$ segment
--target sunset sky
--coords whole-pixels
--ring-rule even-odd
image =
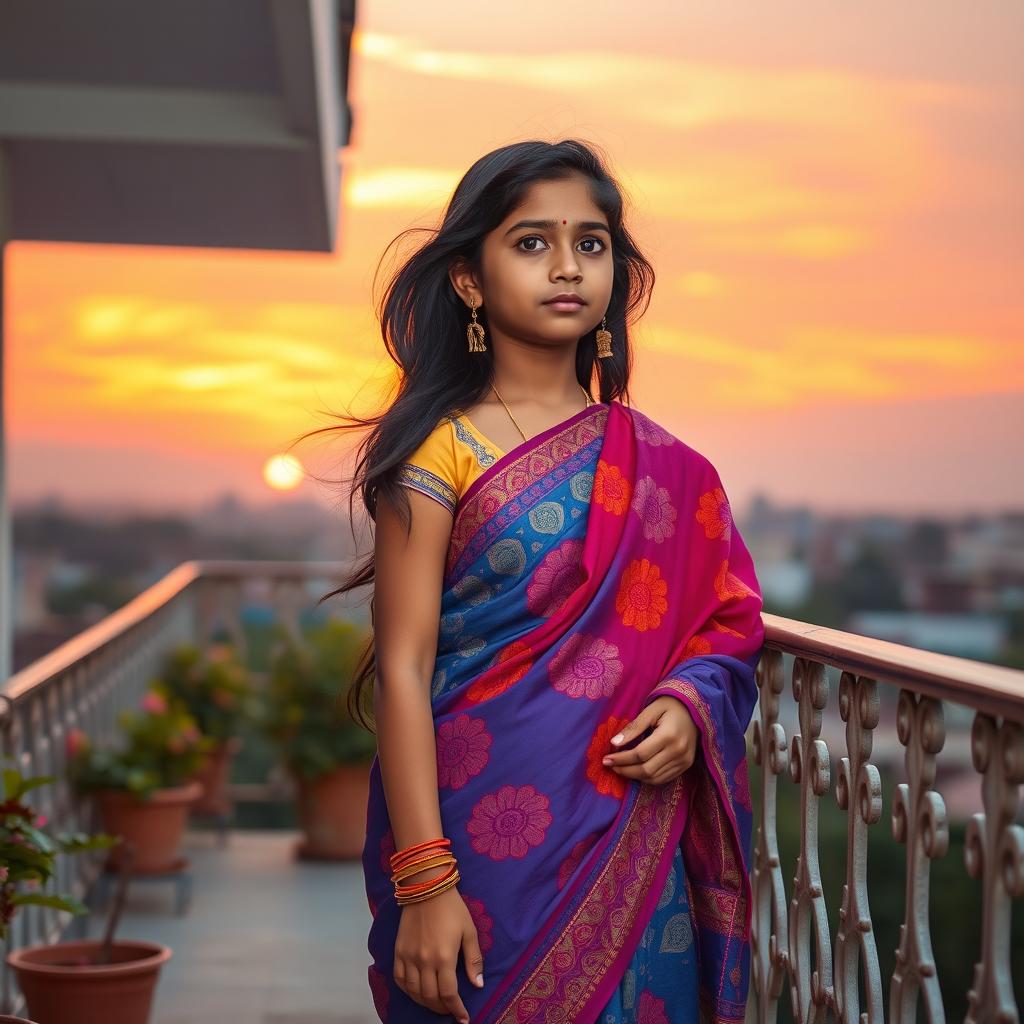
[[[713,461],[739,511],[755,492],[828,510],[946,513],[1024,505],[1020,450],[1024,426],[1024,9],[1018,0],[964,4],[649,2],[439,4],[359,0],[350,87],[356,127],[344,152],[338,249],[333,255],[13,242],[7,255],[6,401],[12,501],[54,493],[82,506],[121,500],[151,508],[193,506],[231,490],[255,502],[302,495],[336,504],[338,495],[311,481],[277,492],[263,479],[266,461],[352,403],[362,413],[391,371],[373,314],[371,279],[386,244],[406,226],[433,224],[462,173],[480,154],[511,141],[576,137],[600,145],[629,196],[631,227],[659,275],[650,309],[635,331],[634,404]],[[308,441],[293,452],[319,473],[330,472],[336,450]]]

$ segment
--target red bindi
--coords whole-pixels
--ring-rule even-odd
[[[566,225],[566,221],[564,218],[562,222],[564,226],[565,223]]]

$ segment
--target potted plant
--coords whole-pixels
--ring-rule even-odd
[[[202,736],[194,719],[159,686],[155,684],[146,692],[139,711],[123,710],[117,720],[125,741],[119,750],[97,748],[81,730],[73,730],[68,737],[69,776],[77,793],[94,793],[105,830],[123,837],[135,847],[134,871],[139,874],[158,874],[177,870],[183,862],[177,853],[191,803],[201,795],[202,786],[193,779],[203,760],[211,742]],[[108,853],[107,868],[114,871],[121,866],[124,846],[119,844]]]
[[[106,939],[37,944],[7,952],[6,963],[14,970],[29,1013],[38,1024],[54,1024],[83,1019],[102,1020],[108,1024],[146,1024],[161,966],[172,954],[168,947],[149,942],[113,941],[111,928]],[[43,905],[76,914],[86,913],[88,908],[72,896],[43,891],[54,872],[57,856],[113,847],[119,837],[103,833],[91,836],[81,833],[50,835],[45,829],[46,817],[35,813],[24,797],[29,790],[54,781],[54,776],[23,777],[16,766],[3,770],[4,800],[0,812],[0,937],[7,939],[12,918],[23,905]],[[0,1016],[0,1021],[23,1021],[18,1017]]]
[[[193,815],[228,815],[232,809],[226,791],[233,758],[241,748],[240,727],[253,713],[253,694],[249,673],[239,659],[234,645],[222,643],[209,646],[205,651],[192,644],[181,644],[170,653],[161,677],[164,688],[195,720],[201,733],[212,741],[195,778],[203,785],[203,794],[190,806]]]
[[[264,710],[264,730],[273,740],[296,787],[298,820],[304,835],[295,852],[301,857],[316,859],[358,859],[364,843],[370,766],[376,750],[375,737],[354,721],[347,709],[347,691],[357,667],[361,647],[366,643],[366,632],[351,622],[331,619],[306,631],[306,644],[300,647],[286,632],[272,657]]]

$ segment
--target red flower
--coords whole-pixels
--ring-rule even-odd
[[[668,584],[661,574],[660,568],[646,558],[632,560],[622,574],[616,598],[616,610],[619,614],[623,625],[635,628],[641,633],[658,628],[668,608],[667,594]]]
[[[603,758],[612,752],[611,739],[629,722],[629,718],[610,717],[598,728],[587,750],[587,776],[594,784],[598,792],[620,799],[625,795],[628,780],[602,764]]]

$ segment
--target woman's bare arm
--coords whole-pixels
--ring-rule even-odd
[[[377,675],[374,688],[374,708],[377,725],[379,762],[397,850],[442,836],[439,806],[434,725],[430,706],[430,689],[436,655],[444,565],[453,521],[449,510],[422,493],[409,489],[412,520],[408,536],[392,505],[381,495],[376,514],[374,623]]]
[[[376,514],[374,626],[377,671],[374,696],[379,765],[397,850],[442,836],[436,761],[436,744],[430,692],[436,656],[444,568],[452,525],[452,514],[432,498],[410,489],[411,523],[408,535],[393,506],[381,495]],[[413,999],[436,1012],[452,1014],[460,1024],[468,1024],[468,1015],[458,991],[456,969],[461,951],[468,977],[481,987],[483,963],[476,927],[456,886],[422,901],[403,906],[395,947],[394,980]],[[440,877],[436,867],[405,879],[406,883]]]

